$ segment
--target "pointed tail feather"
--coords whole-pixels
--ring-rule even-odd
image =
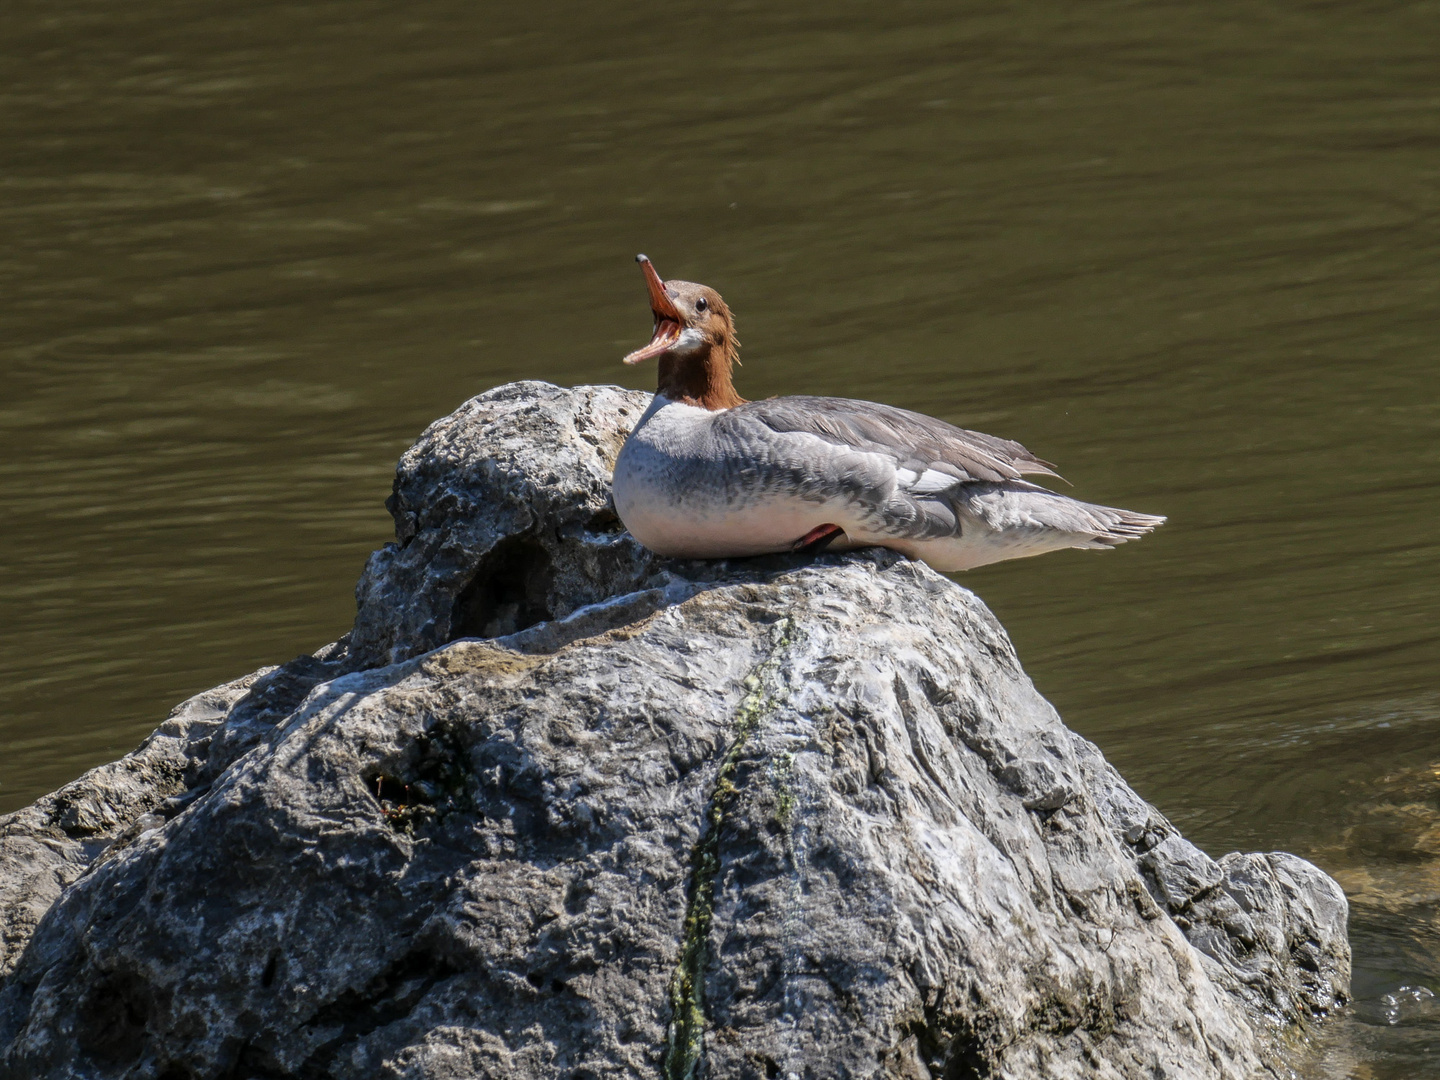
[[[1166,521],[1165,517],[1087,503],[1024,482],[968,485],[958,489],[956,507],[962,520],[962,532],[986,534],[973,539],[989,545],[1016,549],[1007,558],[1067,548],[1104,549],[1142,537]]]
[[[1105,548],[1143,537],[1165,522],[1167,517],[1146,514],[1092,504],[1083,504],[1100,527],[1095,530],[1092,543],[1083,546],[1095,548]]]

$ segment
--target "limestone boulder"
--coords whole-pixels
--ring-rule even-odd
[[[692,563],[656,559],[623,533],[608,499],[609,465],[648,396],[617,389],[518,383],[483,394],[431,427],[401,460],[391,503],[398,539],[373,556],[359,585],[356,628],[342,642],[187,701],[135,752],[0,822],[0,1076],[16,1078],[684,1078],[1246,1077],[1282,1069],[1287,1026],[1323,1017],[1346,999],[1349,971],[1344,893],[1316,867],[1287,854],[1234,854],[1212,861],[1128,786],[1094,746],[1068,730],[1027,678],[1003,629],[974,593],[891,552]]]

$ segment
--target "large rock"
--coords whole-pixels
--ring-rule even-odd
[[[0,1076],[180,1080],[193,1077],[834,1078],[1243,1077],[1276,1068],[1285,1025],[1327,1014],[1347,993],[1346,901],[1318,869],[1288,854],[1205,856],[1127,786],[1094,746],[1068,731],[1024,675],[1002,627],[967,589],[889,552],[701,564],[656,560],[623,534],[608,504],[608,467],[646,395],[524,382],[487,393],[431,427],[401,461],[391,505],[400,542],[375,553],[359,585],[357,626],[347,641],[187,701],[137,752],[0,821]]]

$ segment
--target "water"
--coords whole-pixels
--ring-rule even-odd
[[[395,457],[427,423],[475,392],[518,377],[643,385],[652,373],[617,364],[650,330],[633,253],[647,251],[663,274],[715,284],[739,314],[747,397],[801,391],[881,399],[1017,439],[1059,465],[1082,497],[1171,516],[1157,535],[1109,554],[1063,553],[966,575],[1006,624],[1040,689],[1188,834],[1210,850],[1293,849],[1337,874],[1353,901],[1356,1007],[1322,1032],[1309,1076],[1440,1077],[1440,1010],[1420,991],[1440,989],[1440,726],[1436,340],[1440,340],[1440,87],[1432,50],[1439,10],[1433,5],[1128,4],[920,4],[472,5],[443,1],[225,5],[206,0],[14,2],[0,16],[6,66],[0,74],[0,300],[4,325],[0,419],[0,812],[129,749],[184,695],[330,641],[348,627],[359,566],[390,531],[383,505]]]

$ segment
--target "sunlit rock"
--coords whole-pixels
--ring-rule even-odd
[[[1095,747],[1067,730],[1023,673],[1003,628],[970,591],[890,552],[710,563],[660,561],[625,536],[607,503],[607,469],[646,395],[525,383],[492,390],[431,427],[401,461],[392,502],[399,541],[374,555],[359,586],[357,627],[347,641],[186,702],[137,752],[0,821],[1,1076],[182,1077],[844,1078],[1246,1077],[1272,1064],[1284,1025],[1323,1016],[1346,997],[1349,967],[1344,894],[1316,868],[1288,854],[1205,856],[1124,783]]]

